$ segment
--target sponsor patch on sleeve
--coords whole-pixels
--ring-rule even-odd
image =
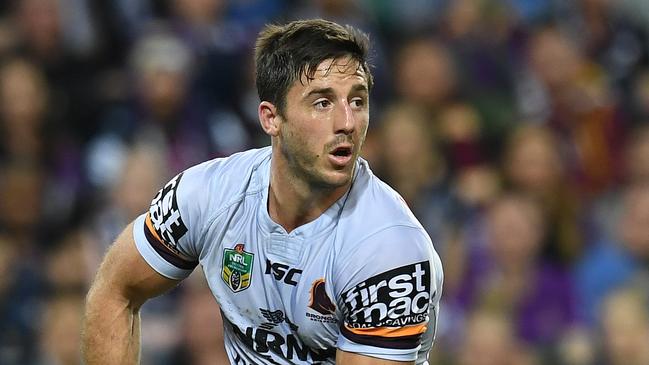
[[[423,261],[407,265],[381,273],[365,280],[343,293],[343,301],[345,305],[345,320],[341,328],[341,333],[350,340],[356,343],[379,347],[401,349],[412,349],[417,347],[421,336],[426,330],[428,322],[429,304],[432,296],[430,284],[431,276],[429,261]]]
[[[145,221],[144,229],[146,238],[152,246],[164,259],[178,267],[184,269],[193,269],[197,263],[185,257],[178,249],[178,241],[186,234],[188,230],[181,216],[177,200],[177,188],[183,174],[181,173],[168,182],[162,189],[160,189],[152,201],[147,215]]]

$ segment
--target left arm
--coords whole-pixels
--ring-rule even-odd
[[[336,353],[336,365],[413,365],[416,363],[413,361],[405,362],[399,361],[395,361],[382,359],[366,356],[355,353],[348,352],[338,349]]]
[[[428,236],[420,227],[404,226],[395,226],[380,231],[364,240],[358,247],[363,247],[344,255],[355,260],[340,261],[335,277],[344,278],[337,282],[338,286],[334,294],[340,313],[340,333],[338,338],[336,364],[343,365],[386,365],[425,364],[435,335],[443,276],[441,265]]]

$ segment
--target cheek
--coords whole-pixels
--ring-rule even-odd
[[[298,126],[293,126],[289,128],[287,137],[290,139],[292,144],[303,149],[313,149],[317,141],[317,131],[304,125]]]
[[[293,156],[290,158],[300,161],[312,161],[322,155],[322,149],[321,144],[317,139],[315,133],[311,130],[302,126],[288,125],[285,124],[281,131],[281,140],[282,148],[287,156]]]
[[[361,120],[359,124],[359,130],[361,134],[364,137],[366,135],[368,128],[369,123],[369,119],[367,116]]]
[[[359,136],[359,141],[362,143],[365,139],[367,132],[369,124],[369,114],[365,113],[357,119],[357,127],[356,129]]]

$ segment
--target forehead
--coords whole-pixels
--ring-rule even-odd
[[[368,83],[367,75],[361,64],[356,60],[349,57],[343,57],[345,58],[329,59],[325,60],[318,65],[313,75],[307,75],[308,70],[305,70],[300,76],[300,80],[296,80],[293,86],[299,89],[310,89],[324,86],[333,87],[337,84],[343,84],[348,83],[352,85],[360,83],[367,87]]]

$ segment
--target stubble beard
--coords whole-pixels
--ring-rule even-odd
[[[308,147],[308,143],[300,138],[296,137],[291,131],[285,131],[280,150],[282,155],[287,162],[289,172],[293,177],[302,181],[313,190],[323,191],[334,190],[348,184],[353,174],[357,157],[356,153],[354,153],[352,168],[346,179],[336,179],[328,178],[323,170],[322,161],[323,157],[328,154],[327,149],[328,143],[319,154],[312,152]]]

